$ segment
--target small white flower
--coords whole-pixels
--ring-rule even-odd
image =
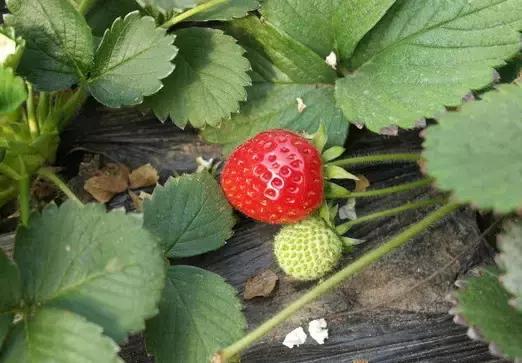
[[[297,109],[299,113],[301,113],[305,110],[307,106],[304,102],[302,98],[298,97],[297,99],[296,97],[297,105]]]
[[[327,323],[324,319],[318,319],[309,322],[309,326],[308,329],[311,337],[319,344],[324,344],[324,341],[328,338],[328,334]]]
[[[205,170],[209,170],[212,168],[213,162],[214,161],[212,158],[208,160],[205,160],[203,157],[199,156],[196,158],[197,168],[196,172],[200,172]]]
[[[299,346],[304,343],[305,343],[307,336],[303,328],[301,327],[300,327],[293,330],[289,333],[286,336],[283,342],[283,346],[284,345],[291,349],[295,346]]]
[[[0,33],[0,64],[1,66],[5,62],[8,57],[16,52],[16,42],[10,38]]]
[[[334,51],[330,51],[332,52],[325,58],[325,62],[332,68],[335,70],[336,68],[337,70],[337,57]]]

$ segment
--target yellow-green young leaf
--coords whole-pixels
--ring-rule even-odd
[[[186,19],[186,21],[223,21],[246,16],[249,11],[256,10],[259,6],[259,0],[224,0],[224,1],[206,10],[201,11],[194,15]],[[210,0],[136,0],[142,7],[150,7],[163,14],[170,12],[168,11],[181,12],[208,2]]]
[[[131,217],[120,211],[106,213],[103,205],[91,204],[81,206],[69,200],[59,207],[51,205],[40,214],[32,214],[28,228],[19,228],[16,236],[15,259],[19,266],[22,280],[23,298],[26,305],[59,307],[74,312],[103,327],[105,334],[119,342],[124,340],[128,333],[138,332],[144,328],[144,320],[157,314],[157,306],[164,283],[165,272],[163,259],[155,238]]]
[[[0,113],[8,113],[16,111],[21,104],[27,99],[27,93],[23,79],[14,75],[12,68],[8,68],[0,67]]]
[[[465,104],[459,112],[449,112],[440,119],[440,124],[428,128],[424,145],[424,157],[428,174],[436,178],[436,185],[441,189],[453,192],[457,199],[484,209],[492,209],[501,213],[508,213],[522,207],[522,149],[519,144],[522,139],[522,88],[517,85],[504,85],[484,95],[482,100]]]
[[[26,320],[18,322],[9,335],[0,354],[0,362],[5,363],[24,363],[55,362],[64,363],[68,362],[83,363],[124,363],[118,356],[119,347],[109,338],[102,334],[103,329],[80,316],[65,310],[50,308],[39,309],[33,316],[26,316]]]
[[[273,128],[283,128],[311,134],[317,131],[321,122],[325,124],[328,135],[328,145],[344,144],[348,129],[348,122],[336,106],[333,96],[333,84],[336,78],[335,71],[331,68],[314,52],[280,32],[267,22],[261,22],[255,17],[234,21],[228,31],[239,40],[240,44],[245,48],[253,69],[253,85],[248,88],[248,101],[242,104],[240,113],[235,115],[229,120],[224,120],[219,128],[206,128],[202,133],[205,140],[225,145],[225,152],[230,152],[233,148],[247,139],[262,131]]]
[[[500,253],[497,257],[497,261],[506,273],[500,278],[503,285],[514,297],[510,300],[510,304],[520,311],[522,312],[522,222],[520,221],[517,223],[512,223],[508,225],[505,232],[498,238]]]
[[[522,313],[516,310],[508,304],[509,294],[500,284],[498,271],[491,269],[483,270],[481,276],[467,279],[466,287],[462,290],[457,292],[456,296],[457,304],[452,312],[460,317],[475,333],[470,335],[478,335],[480,339],[490,343],[493,347],[492,351],[499,352],[507,358],[522,358]]]
[[[518,30],[522,29],[522,0],[435,0],[431,1],[417,0],[398,0],[377,25],[363,40],[356,49],[351,62],[352,73],[336,82],[336,100],[348,119],[364,123],[370,129],[376,131],[393,124],[408,128],[413,127],[417,119],[436,116],[444,110],[444,106],[456,106],[461,104],[462,97],[472,90],[480,89],[493,82],[493,67],[499,66],[520,50],[520,35]]]
[[[17,267],[0,249],[0,292],[1,290],[0,299],[0,315],[10,310],[14,307],[19,304],[21,296],[21,290],[20,275]]]
[[[363,37],[380,19],[396,0],[265,0],[261,8],[261,13],[270,23],[296,40],[314,51],[324,59],[334,50],[343,63],[347,63],[356,46]]]
[[[88,83],[89,90],[96,99],[103,104],[110,107],[120,107],[126,105],[135,105],[143,102],[143,97],[151,95],[161,89],[163,85],[160,80],[166,77],[173,71],[174,65],[170,62],[177,55],[177,48],[172,45],[174,37],[166,34],[165,29],[156,27],[155,20],[148,16],[143,17],[137,12],[133,12],[122,18],[116,19],[109,30],[105,34],[95,56],[95,65]]]
[[[22,74],[39,89],[49,91],[65,89],[76,83],[81,78],[85,78],[92,67],[93,59],[93,41],[91,31],[84,18],[75,8],[70,1],[58,0],[6,0],[7,6],[12,15],[6,15],[5,20],[6,24],[15,28],[16,32],[26,40],[26,48],[23,54],[19,69]]]
[[[21,59],[23,52],[25,49],[25,40],[19,36],[16,35],[14,28],[3,25],[0,25],[0,65],[4,67],[10,67],[16,70]]]
[[[160,305],[160,314],[148,321],[145,335],[147,348],[150,353],[154,355],[155,363],[196,363],[209,362],[213,354],[220,349],[232,343],[243,336],[246,326],[246,321],[241,311],[242,307],[234,289],[219,276],[215,274],[196,267],[179,265],[170,267],[167,274],[167,282]]]
[[[165,85],[163,89],[155,95],[149,98],[147,102],[159,119],[166,120],[169,116],[177,126],[184,128],[189,122],[193,127],[202,128],[207,125],[218,126],[222,119],[230,118],[230,114],[239,111],[239,102],[246,99],[245,87],[251,83],[250,78],[246,73],[250,68],[249,62],[243,56],[244,51],[233,38],[225,34],[220,30],[194,27],[180,30],[175,33],[177,37],[175,44],[179,49],[179,53],[176,59],[176,67],[173,73],[163,81]]]
[[[225,241],[232,236],[232,228],[235,222],[232,209],[225,198],[221,189],[216,180],[207,172],[193,174],[169,179],[165,185],[156,187],[151,200],[144,202],[144,227],[156,235],[159,239],[166,255],[170,257],[188,257],[214,250],[224,245]]]
[[[325,194],[327,199],[331,199],[344,198],[349,196],[351,192],[347,189],[337,184],[330,182],[326,182],[325,185]]]

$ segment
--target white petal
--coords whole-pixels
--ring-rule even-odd
[[[302,98],[298,97],[297,99],[296,97],[297,105],[297,109],[299,113],[301,113],[305,110],[307,106],[304,102]]]
[[[304,343],[305,343],[307,336],[302,327],[299,327],[287,334],[283,342],[283,345],[287,346],[289,348],[293,348],[294,346],[298,346]]]
[[[7,58],[8,57],[16,52],[16,42],[3,34],[0,33],[0,65],[4,63]]]
[[[334,69],[336,69],[337,65],[337,57],[334,51],[333,51],[326,57],[325,61],[328,65]]]
[[[324,344],[324,340],[328,338],[328,334],[327,323],[324,319],[318,319],[309,322],[309,326],[308,328],[310,335],[316,342],[320,344]]]

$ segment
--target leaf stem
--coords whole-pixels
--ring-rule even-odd
[[[347,198],[365,198],[385,196],[387,195],[404,192],[414,189],[423,187],[431,184],[434,182],[434,178],[430,177],[425,177],[427,178],[422,178],[413,182],[405,183],[390,187],[380,189],[376,189],[362,192],[352,192],[343,197]]]
[[[407,211],[421,208],[430,206],[441,203],[447,201],[447,197],[443,196],[430,199],[427,199],[414,202],[409,202],[397,207],[369,214],[336,226],[336,231],[339,235],[343,235],[355,225],[382,218],[394,216]]]
[[[40,132],[38,123],[35,114],[34,99],[33,88],[31,84],[27,81],[27,88],[28,94],[26,102],[27,118],[27,122],[32,139],[38,138]]]
[[[329,164],[345,167],[355,165],[364,164],[387,163],[410,162],[414,162],[419,161],[421,157],[420,153],[397,153],[393,154],[381,154],[361,156],[354,157],[343,159],[335,160]]]
[[[20,215],[21,222],[23,226],[27,226],[29,221],[30,213],[30,179],[29,174],[25,173],[18,181],[19,187],[19,198],[18,196],[19,201]]]
[[[41,168],[36,172],[39,176],[51,182],[57,187],[70,199],[76,202],[81,205],[83,204],[73,191],[53,172],[51,168]]]
[[[459,204],[453,203],[445,205],[429,214],[420,221],[412,225],[388,241],[377,248],[368,252],[355,261],[313,288],[284,309],[239,340],[217,353],[214,359],[215,362],[225,363],[230,359],[246,349],[256,341],[264,336],[278,325],[282,323],[307,304],[321,296],[342,283],[349,278],[389,253],[402,246],[411,239],[424,231],[433,224],[439,221],[459,207]]]
[[[171,18],[160,26],[167,29],[172,26],[189,18],[201,12],[212,8],[228,1],[229,0],[210,0],[184,12]]]
[[[16,171],[8,165],[4,163],[0,163],[0,173],[14,180],[18,180],[21,179],[22,176]]]
[[[83,15],[86,15],[90,10],[97,2],[99,0],[82,0],[78,8],[78,12]]]

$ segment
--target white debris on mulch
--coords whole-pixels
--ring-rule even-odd
[[[300,346],[300,345],[305,343],[307,336],[303,328],[301,327],[300,327],[293,330],[289,333],[286,336],[283,342],[283,346],[284,345],[291,349],[295,346]]]
[[[317,343],[322,345],[327,338],[328,340],[328,335],[327,322],[323,319],[319,319],[311,321],[310,320],[308,330],[310,335]]]

